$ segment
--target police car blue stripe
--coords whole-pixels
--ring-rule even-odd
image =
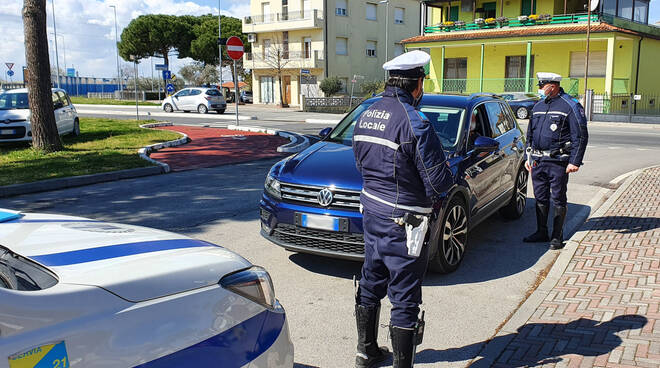
[[[135,368],[161,368],[178,367],[213,368],[219,367],[228,368],[236,368],[244,366],[258,357],[270,348],[275,342],[281,333],[285,320],[285,314],[267,310],[219,334],[192,346],[157,359],[134,367]]]
[[[46,266],[62,266],[97,261],[127,256],[167,250],[200,247],[218,247],[218,246],[207,242],[191,239],[169,239],[165,240],[149,241],[119,244],[73,251],[41,255],[31,256],[30,258]]]
[[[21,217],[23,216],[19,213],[12,212],[0,211],[0,223],[12,221]]]

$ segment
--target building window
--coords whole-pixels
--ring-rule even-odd
[[[526,91],[525,85],[526,71],[526,55],[521,56],[506,56],[505,61],[505,91],[509,92],[522,91]],[[534,85],[533,75],[534,77],[534,57],[532,54],[530,62],[530,84]]]
[[[282,35],[282,56],[285,60],[289,58],[289,36],[288,31],[284,31]]]
[[[404,22],[405,9],[403,8],[398,8],[398,7],[394,9],[394,23],[397,24],[403,24]]]
[[[634,5],[634,16],[633,20],[640,23],[647,24],[648,22],[648,18],[649,2],[641,0],[635,0]]]
[[[303,18],[306,19],[310,19],[311,17],[311,13],[312,13],[310,0],[302,0],[302,10]]]
[[[483,18],[487,19],[488,18],[496,18],[496,3],[494,2],[487,2],[489,3],[484,3],[482,4],[482,8]]]
[[[458,21],[459,19],[459,6],[451,6],[449,9],[449,20],[452,21]]]
[[[271,18],[270,9],[270,4],[269,2],[265,2],[261,4],[262,8],[263,22],[265,23],[269,23]]]
[[[269,39],[265,39],[263,42],[263,55],[262,55],[265,60],[267,60],[270,58],[271,54],[271,40]]]
[[[339,78],[341,82],[341,88],[339,92],[345,94],[347,93],[348,78]]]
[[[617,4],[617,0],[603,0],[602,5],[602,12],[605,14],[616,16]]]
[[[335,14],[341,16],[347,16],[347,0],[336,0],[336,3]]]
[[[348,39],[346,38],[338,37],[336,40],[336,54],[339,55],[347,55],[347,43]]]
[[[377,20],[377,4],[367,3],[366,6],[366,19],[369,20]]]
[[[633,10],[633,0],[618,0],[618,15],[619,17],[627,19],[632,20]]]
[[[404,46],[400,44],[395,44],[394,53],[394,57],[401,55],[404,53]]]
[[[281,13],[282,20],[288,20],[288,0],[282,0],[282,15]]]
[[[589,70],[588,77],[598,78],[602,78],[606,77],[606,59],[607,51],[591,51],[589,55]],[[572,78],[584,78],[585,72],[585,52],[571,52],[570,59],[570,67],[569,76]]]
[[[366,46],[366,55],[369,57],[376,57],[376,41],[367,41]]]
[[[445,58],[444,69],[443,91],[453,91],[458,92],[465,91],[466,87],[467,67],[467,58]]]
[[[307,59],[311,58],[312,41],[311,37],[305,37],[303,40],[303,58]]]

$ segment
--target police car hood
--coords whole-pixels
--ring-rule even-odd
[[[136,226],[101,222],[75,217],[40,214],[27,214],[18,219],[0,223],[0,245],[5,247],[46,267],[56,274],[60,283],[91,285],[101,287],[127,300],[137,302],[216,284],[226,274],[252,266],[250,262],[233,252],[210,243],[163,231]]]
[[[362,178],[356,167],[355,160],[352,147],[338,143],[322,141],[311,146],[283,163],[278,172],[278,179],[285,182],[309,185],[324,186],[329,186],[333,185],[338,188],[356,190],[361,190],[362,186]]]

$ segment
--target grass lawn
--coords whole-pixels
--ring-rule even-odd
[[[127,100],[104,99],[70,96],[71,100],[73,104],[91,104],[114,105],[135,105],[135,101]],[[150,102],[139,102],[138,105],[143,106],[160,106],[160,103]]]
[[[0,186],[49,179],[90,174],[149,166],[154,165],[138,157],[137,149],[148,145],[181,138],[179,134],[169,131],[139,128],[139,123],[144,125],[145,121],[119,120],[96,118],[80,118],[80,127],[81,133],[78,137],[62,136],[64,151],[47,154],[34,150],[27,144],[8,143],[0,144]]]

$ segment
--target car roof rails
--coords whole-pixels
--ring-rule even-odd
[[[472,99],[482,97],[486,97],[501,98],[501,96],[497,94],[493,93],[484,92],[480,92],[478,93],[474,93],[470,95],[470,99]]]

